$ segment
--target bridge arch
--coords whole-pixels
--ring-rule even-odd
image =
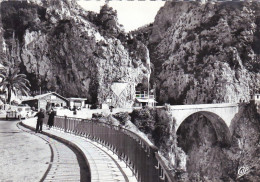
[[[182,125],[186,123],[186,121],[190,120],[192,117],[193,116],[197,114],[203,116],[208,119],[208,120],[211,124],[215,132],[217,141],[220,145],[225,146],[230,146],[231,140],[231,133],[228,126],[222,117],[215,113],[208,111],[194,111],[196,112],[191,112],[181,119],[183,120],[179,120],[179,123],[176,123],[177,125],[175,129],[176,129],[176,134],[178,135],[180,131],[179,131]]]
[[[185,119],[189,116],[195,113],[202,111],[213,113],[214,113],[218,116],[223,120],[224,120],[227,126],[229,127],[231,124],[231,122],[234,117],[237,112],[238,114],[238,109],[239,107],[237,103],[223,103],[219,104],[208,104],[188,105],[173,105],[169,107],[169,109],[176,122],[175,121],[175,125],[176,131],[178,128]]]

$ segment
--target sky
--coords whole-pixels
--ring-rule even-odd
[[[112,1],[109,1],[109,6],[113,8],[115,10],[117,10],[118,18],[119,23],[122,24],[127,32],[133,30],[134,30],[142,26],[153,22],[156,15],[159,9],[164,5],[165,1],[152,1],[148,0],[142,1],[129,1],[127,0],[123,1],[116,0]],[[105,5],[105,1],[103,0],[98,1],[94,0],[79,0],[78,3],[80,5],[86,10],[97,12],[99,12],[101,6]]]

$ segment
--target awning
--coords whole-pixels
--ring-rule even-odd
[[[140,98],[136,98],[137,102],[144,103],[149,103],[147,102],[152,103],[158,103],[153,99],[148,99]]]
[[[89,99],[86,98],[68,98],[69,101],[85,101]]]

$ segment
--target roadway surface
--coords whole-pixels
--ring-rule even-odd
[[[77,148],[86,159],[89,165],[91,173],[91,181],[94,182],[137,182],[136,178],[131,170],[127,167],[125,162],[119,159],[117,155],[107,148],[97,143],[90,140],[85,137],[78,136],[60,130],[56,128],[53,128],[49,131],[44,124],[43,130],[43,134],[50,136],[70,145]],[[29,128],[35,129],[36,123],[36,117],[31,119],[27,119],[22,121],[23,125]]]
[[[58,141],[49,137],[25,128],[19,125],[18,126],[19,121],[11,121],[0,120],[0,181],[24,181],[28,182],[45,181],[90,181],[90,175],[84,159],[77,151]]]

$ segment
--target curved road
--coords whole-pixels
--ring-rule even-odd
[[[19,121],[10,121],[0,120],[0,181],[24,181],[28,182],[43,181],[90,181],[89,169],[87,167],[84,158],[75,150],[56,140],[44,135],[35,132],[18,125]]]

